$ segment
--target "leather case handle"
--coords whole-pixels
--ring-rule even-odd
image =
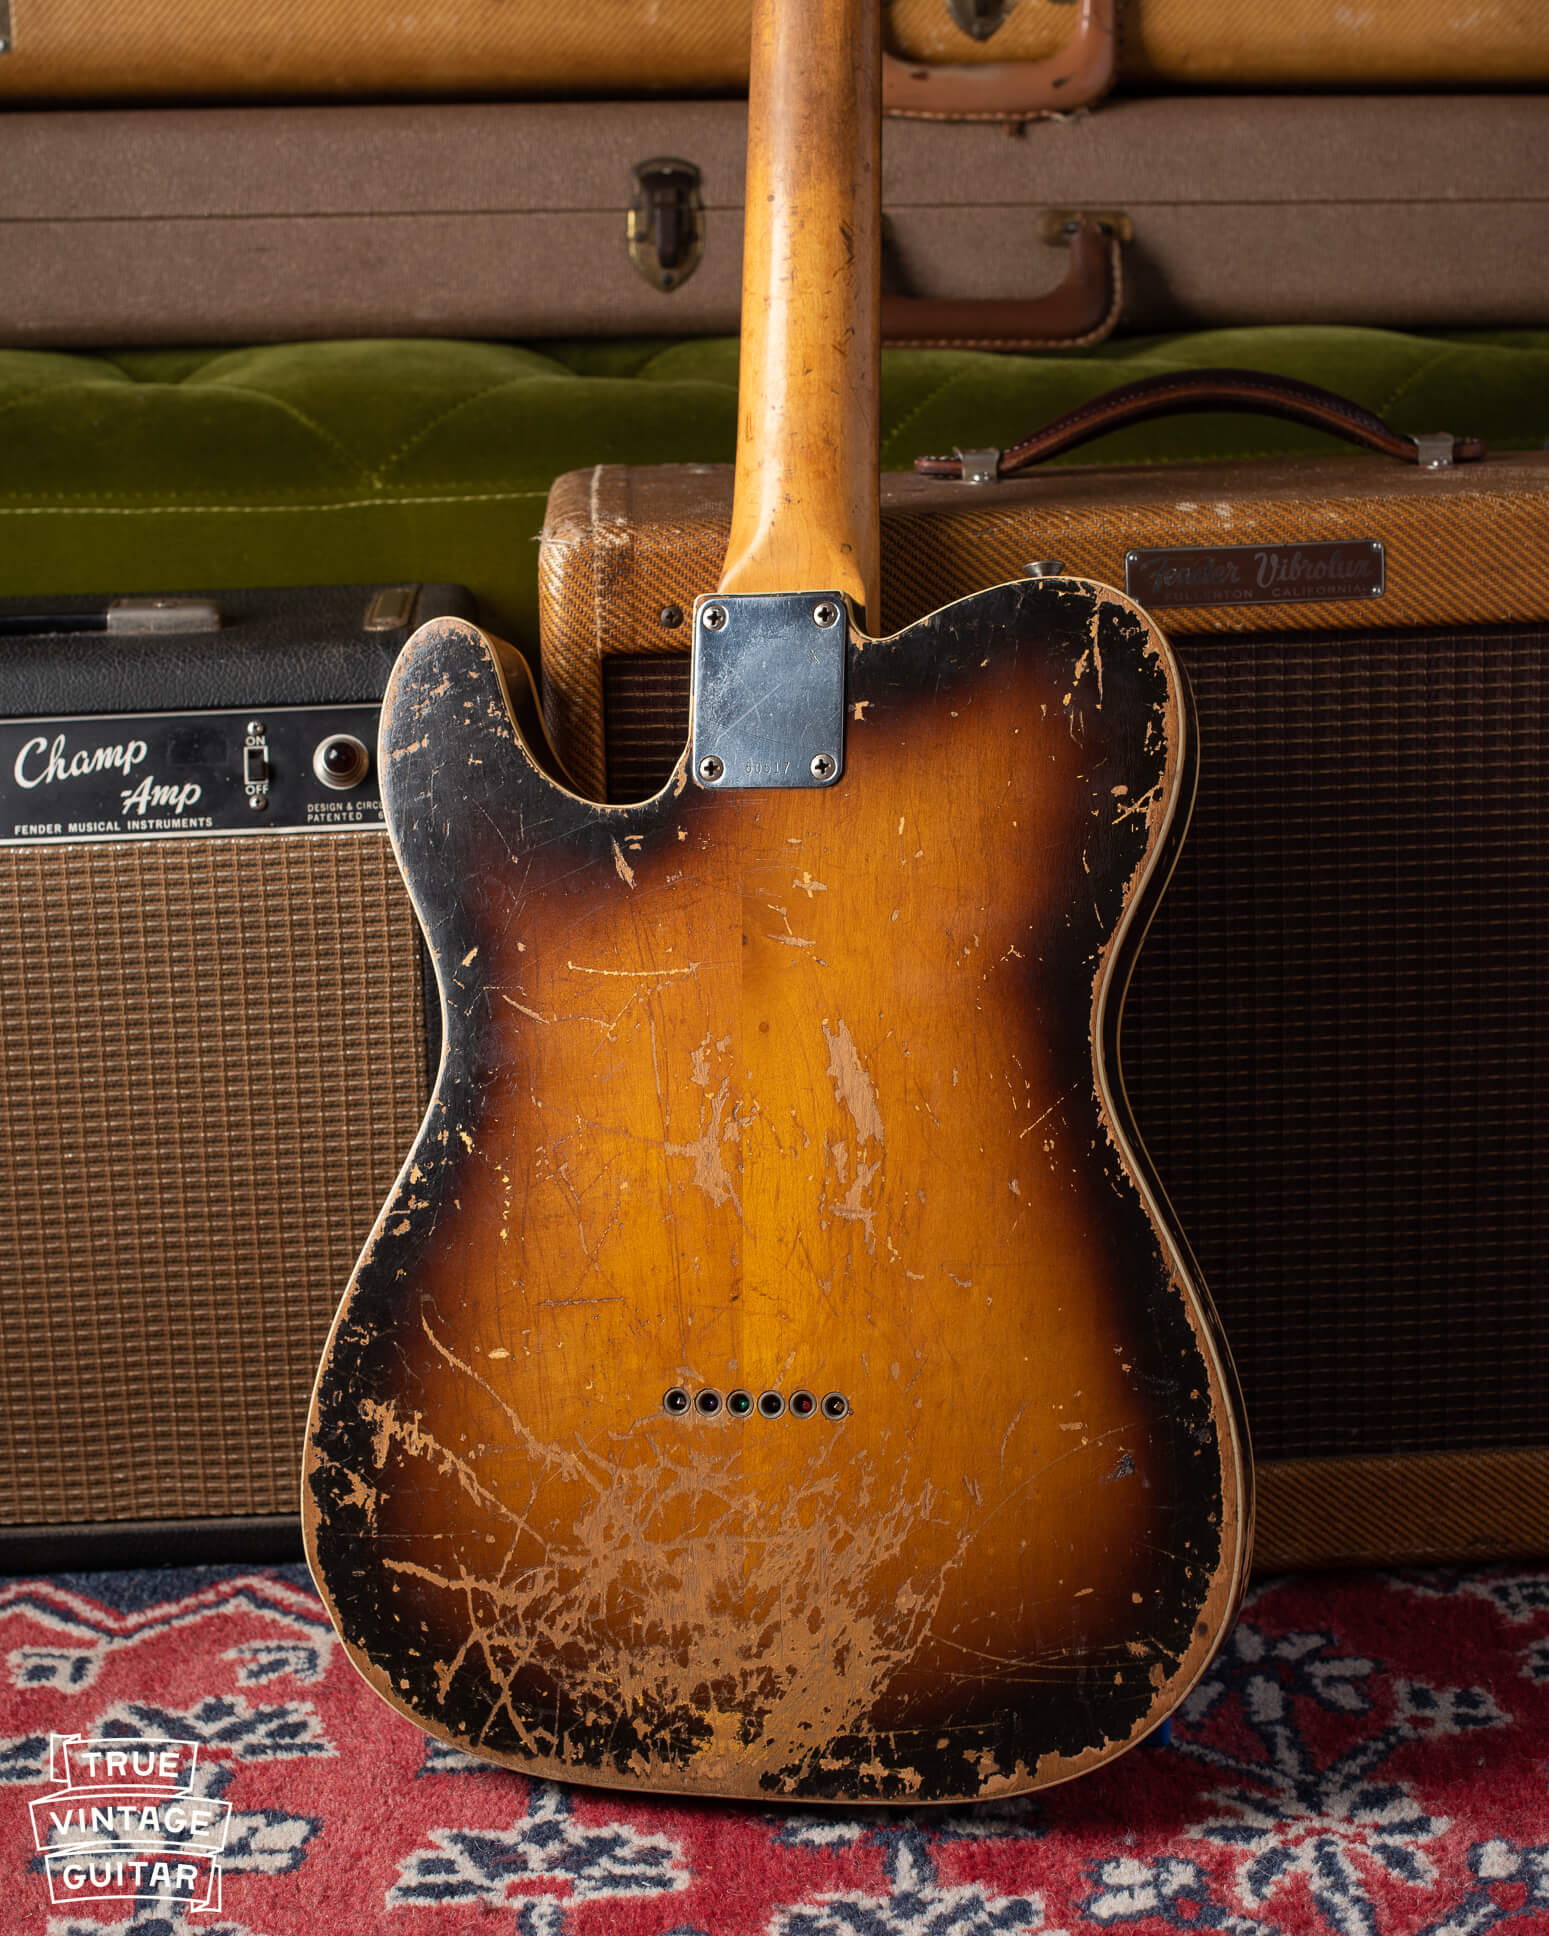
[[[1010,121],[1075,110],[1099,100],[1113,84],[1116,66],[1116,0],[1082,0],[1075,30],[1057,53],[1042,61],[975,63],[941,66],[915,62],[884,52],[882,80],[883,113],[906,118]]]
[[[1047,295],[1029,300],[939,300],[883,293],[880,329],[884,343],[897,347],[944,347],[1023,351],[1086,347],[1107,339],[1118,322],[1124,299],[1120,239],[1096,217],[1082,214],[1070,239],[1070,261],[1064,281]]]
[[[1395,430],[1367,408],[1313,384],[1253,371],[1221,368],[1170,373],[1124,385],[1070,411],[1001,453],[973,453],[996,461],[975,471],[980,479],[1013,477],[1044,461],[1112,431],[1157,417],[1193,412],[1237,412],[1275,416],[1340,437],[1346,441],[1402,461],[1434,467],[1483,458],[1487,448],[1478,438],[1412,437]],[[913,468],[922,475],[949,478],[963,477],[963,461],[960,453],[951,457],[920,457]]]

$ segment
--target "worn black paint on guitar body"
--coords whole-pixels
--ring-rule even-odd
[[[1081,1772],[1152,1727],[1203,1669],[1241,1590],[1252,1504],[1230,1368],[1181,1240],[1169,1231],[1116,1079],[1119,1000],[1192,794],[1193,728],[1180,678],[1161,639],[1119,595],[1071,580],[1002,586],[939,612],[889,641],[854,640],[848,664],[849,771],[830,795],[711,794],[677,778],[642,805],[604,808],[563,791],[526,752],[488,642],[460,621],[429,625],[405,648],[383,714],[381,775],[388,820],[437,970],[445,1010],[445,1059],[423,1130],[341,1306],[314,1398],[304,1505],[313,1571],[357,1664],[384,1696],[442,1738],[536,1773],[647,1788],[815,1800],[951,1800],[1012,1791]],[[979,832],[998,921],[1035,879],[1066,883],[984,985],[979,1032],[1037,1027],[1058,1106],[1042,1136],[1083,1163],[1076,1219],[1124,1377],[1108,1448],[1061,1440],[1086,1489],[1061,1493],[1046,1444],[1001,1507],[968,1508],[920,1449],[951,1424],[970,1491],[1029,1424],[971,1416],[952,1337],[931,1349],[912,1398],[850,1335],[900,1323],[910,1287],[875,1241],[905,1232],[902,1191],[866,1212],[865,1238],[790,1193],[791,1240],[838,1264],[848,1316],[812,1305],[855,1407],[842,1429],[813,1422],[769,1464],[771,1440],[694,1438],[656,1402],[685,1372],[684,1336],[745,1318],[722,1308],[758,1240],[682,1183],[679,1144],[652,1145],[632,1186],[730,1233],[717,1269],[631,1305],[628,1274],[608,1264],[592,1287],[613,1331],[565,1330],[529,1363],[490,1340],[536,1336],[538,1306],[582,1301],[546,1279],[553,1147],[509,1148],[558,1035],[530,984],[534,954],[645,962],[686,931],[714,955],[778,842],[822,841],[825,812],[888,835],[896,811]],[[847,921],[770,958],[832,999],[837,974],[815,952],[852,946],[876,1006],[945,1027],[942,994],[907,982],[921,918],[872,934],[864,896],[883,859],[853,852]],[[608,1093],[640,1030],[633,1010],[584,1078],[592,1150],[626,1147],[642,1112]],[[750,1019],[735,1052],[749,1068],[731,1201],[757,1193],[755,1058],[767,1052]],[[1108,1499],[1128,1499],[1103,1542],[1101,1595],[1052,1581]],[[760,1637],[762,1563],[793,1605],[811,1577],[844,1618],[829,1634],[823,1606]],[[855,1559],[858,1521],[879,1527],[904,1495],[937,1503],[866,1572]],[[733,1516],[740,1544],[703,1533],[703,1504],[660,1506],[645,1474]],[[952,1649],[962,1632],[1007,1634],[1008,1659],[976,1667]],[[1046,767],[1065,786],[1060,835],[1029,818]],[[653,1034],[651,1073],[710,1051]],[[891,1029],[859,1045],[883,1101]],[[1046,1544],[1021,1560],[1011,1541],[1022,1512]],[[763,1350],[779,1327],[747,1315],[746,1351]],[[662,1030],[690,996],[663,982]],[[1004,1368],[986,1361],[976,1381],[990,1395]],[[660,1528],[659,1546],[630,1544],[645,1521]],[[689,1365],[723,1387],[738,1373]],[[616,1532],[598,1534],[600,1491]]]

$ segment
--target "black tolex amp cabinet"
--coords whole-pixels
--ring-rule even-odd
[[[184,1555],[215,1559],[299,1551],[299,1450],[315,1367],[342,1287],[425,1109],[434,1007],[427,1000],[419,935],[383,827],[374,771],[378,701],[399,647],[424,617],[474,611],[460,587],[414,585],[223,593],[207,597],[0,607],[5,703],[0,740],[0,1564],[15,1570]]]

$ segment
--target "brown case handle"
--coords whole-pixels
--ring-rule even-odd
[[[881,307],[881,340],[894,347],[942,347],[1024,351],[1084,347],[1104,341],[1117,325],[1124,300],[1120,239],[1097,218],[1083,214],[1070,238],[1070,263],[1064,281],[1047,295],[1029,300],[939,300],[883,293]]]
[[[1082,0],[1076,26],[1065,46],[1044,61],[969,63],[943,67],[912,61],[884,52],[882,63],[883,112],[892,116],[927,119],[1011,121],[1086,107],[1101,98],[1113,84],[1116,67],[1116,0]]]
[[[1037,432],[995,456],[994,477],[1010,477],[1109,432],[1157,417],[1192,412],[1239,412],[1275,416],[1331,434],[1402,461],[1430,466],[1481,459],[1487,450],[1479,438],[1419,439],[1397,432],[1367,408],[1313,384],[1254,371],[1218,368],[1164,374],[1123,385],[1053,420]],[[956,479],[963,475],[962,457],[918,457],[914,467],[919,474]]]

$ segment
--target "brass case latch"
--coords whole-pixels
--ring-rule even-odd
[[[634,267],[647,283],[665,294],[677,288],[693,273],[702,256],[704,240],[704,208],[700,191],[701,173],[696,165],[680,158],[658,157],[634,165],[634,189],[627,217],[628,250]]]

